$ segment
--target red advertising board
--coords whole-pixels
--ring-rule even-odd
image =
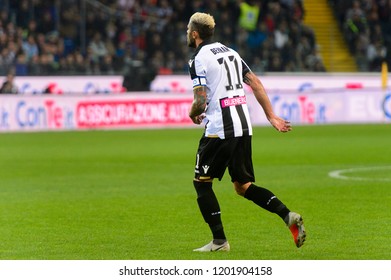
[[[156,98],[152,100],[151,99],[105,100],[89,101],[89,100],[78,102],[76,109],[76,121],[77,127],[82,128],[116,127],[121,126],[158,126],[162,125],[167,126],[192,124],[188,114],[192,101],[191,97],[186,99],[164,99]]]

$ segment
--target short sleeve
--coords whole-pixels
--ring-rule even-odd
[[[189,62],[189,70],[193,85],[193,89],[195,87],[202,86],[206,86],[206,73],[205,68],[202,62],[196,57],[195,59],[191,59]]]

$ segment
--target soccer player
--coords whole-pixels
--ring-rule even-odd
[[[196,156],[195,175],[193,182],[197,195],[197,200],[200,211],[205,221],[209,226],[213,236],[213,240],[204,246],[194,250],[203,252],[220,251],[229,251],[230,247],[224,231],[219,204],[212,187],[213,178],[221,180],[227,167],[237,194],[246,198],[261,207],[281,217],[292,233],[296,246],[301,247],[305,240],[306,235],[301,215],[291,211],[270,191],[254,184],[255,180],[252,159],[252,126],[250,120],[243,83],[250,86],[257,100],[262,107],[268,120],[274,128],[281,132],[287,132],[291,130],[291,126],[289,122],[275,115],[269,99],[261,82],[242,59],[237,52],[218,42],[212,42],[215,26],[214,19],[211,15],[197,12],[192,15],[187,26],[187,40],[188,46],[195,49],[195,53],[189,61],[189,70],[193,85],[194,99],[190,110],[189,116],[195,124],[201,124],[205,118],[206,123],[204,132],[200,140]]]

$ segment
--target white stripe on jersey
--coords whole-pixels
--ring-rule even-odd
[[[243,87],[243,77],[250,69],[241,58],[237,52],[227,47],[220,43],[207,43],[203,42],[197,49],[189,64],[189,69],[194,88],[201,85],[206,85],[207,91],[207,109],[205,113],[208,122],[206,126],[205,136],[217,136],[222,139],[232,137],[239,137],[245,135],[252,135],[252,128],[247,105],[245,101],[245,93]]]

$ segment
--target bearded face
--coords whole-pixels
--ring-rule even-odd
[[[187,31],[187,42],[188,46],[192,48],[196,48],[196,44],[195,40],[192,35],[192,32],[190,27],[190,23],[189,23]]]

